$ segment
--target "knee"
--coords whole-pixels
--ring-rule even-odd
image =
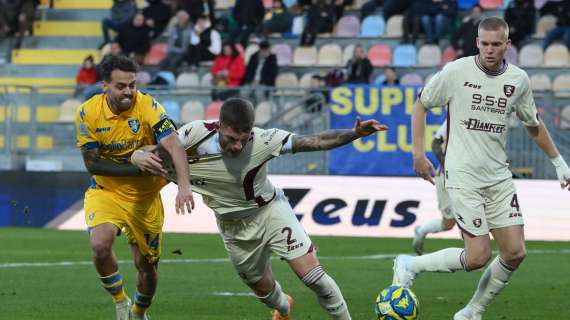
[[[455,223],[455,220],[451,219],[445,219],[444,222],[443,226],[445,231],[450,230],[454,227]]]
[[[483,267],[487,264],[491,257],[491,250],[489,249],[485,249],[483,250],[479,250],[476,252],[472,252],[470,253],[466,251],[465,256],[465,262],[467,270],[475,270],[479,269]]]
[[[263,281],[263,279],[256,283],[251,285],[250,286],[256,295],[256,296],[261,297],[265,297],[269,295],[273,290],[274,286],[275,288],[276,282],[274,281]]]
[[[112,247],[111,243],[104,241],[92,241],[92,244],[91,244],[93,255],[96,260],[104,260],[110,257],[112,253]]]
[[[504,262],[508,265],[514,268],[516,268],[522,263],[526,256],[526,250],[523,246],[523,248],[508,251],[508,252],[501,253],[501,257]]]

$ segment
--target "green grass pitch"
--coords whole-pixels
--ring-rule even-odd
[[[90,252],[87,233],[38,229],[2,228],[0,232],[0,319],[34,320],[45,319],[114,319],[114,308],[109,295],[101,288],[90,260]],[[227,258],[219,235],[185,234],[166,234],[163,243],[163,251],[158,292],[149,313],[152,319],[209,319],[213,320],[236,319],[253,320],[270,319],[270,310],[256,300],[238,278]],[[569,243],[557,242],[529,242],[527,259],[512,279],[511,283],[488,310],[485,320],[570,319],[570,276],[570,254]],[[392,259],[388,257],[369,258],[374,255],[387,255],[411,251],[411,240],[404,239],[329,237],[311,237],[318,248],[322,264],[342,289],[354,320],[374,319],[373,303],[378,292],[392,282]],[[480,276],[480,272],[458,272],[454,274],[422,274],[413,288],[420,300],[420,319],[448,319],[469,300]],[[272,262],[274,272],[285,290],[297,300],[292,316],[293,320],[327,319],[309,290],[304,287],[284,262],[276,259]],[[134,272],[129,249],[123,236],[115,242],[115,251],[122,263],[119,268],[125,280],[127,292],[131,297],[134,293]],[[461,241],[428,240],[425,248],[430,251],[451,246],[461,246]],[[47,263],[40,266],[10,266],[9,263]],[[63,261],[75,262],[66,266],[54,265]],[[183,255],[172,253],[179,248]]]

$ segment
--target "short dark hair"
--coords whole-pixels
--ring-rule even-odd
[[[259,44],[259,48],[262,49],[268,49],[270,48],[270,44],[269,41],[264,39],[265,40],[262,40]]]
[[[496,31],[498,31],[502,29],[505,31],[505,35],[508,40],[509,34],[509,27],[505,20],[500,17],[494,16],[492,17],[488,17],[483,19],[480,23],[478,27],[479,30]]]
[[[253,127],[255,116],[254,108],[251,102],[243,98],[234,97],[227,100],[222,104],[220,115],[220,124],[226,127],[231,127],[232,129],[244,132],[250,131]]]
[[[107,82],[111,82],[111,75],[114,70],[120,70],[124,72],[130,72],[137,73],[139,69],[138,64],[133,60],[127,57],[123,56],[117,56],[107,55],[101,63],[102,79]]]

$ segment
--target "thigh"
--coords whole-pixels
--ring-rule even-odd
[[[501,258],[505,261],[510,261],[514,257],[524,254],[525,250],[524,228],[520,225],[516,225],[492,230],[491,231],[496,242],[500,253]]]
[[[85,219],[87,226],[87,230],[90,234],[94,228],[103,224],[111,224],[120,230],[125,226],[128,216],[127,212],[122,207],[118,205],[116,197],[110,192],[100,189],[91,188],[85,193],[84,202]]]
[[[294,213],[289,203],[283,195],[275,199],[266,213],[267,217],[266,224],[266,238],[271,250],[282,258],[288,261],[301,257],[311,250],[312,242]]]
[[[511,179],[506,180],[485,190],[486,201],[485,206],[486,216],[488,225],[491,230],[510,226],[523,225],[524,223],[519,205],[515,187]]]
[[[155,263],[160,257],[161,253],[162,233],[162,229],[164,218],[164,212],[162,202],[158,192],[153,198],[148,200],[148,203],[144,201],[132,204],[125,204],[129,206],[129,214],[125,228],[127,237],[130,244],[136,245],[140,253],[147,259],[149,263]]]
[[[446,189],[445,188],[444,183],[443,174],[440,174],[435,177],[436,192],[438,204],[438,208],[444,218],[450,220],[454,219],[454,216],[450,198]]]
[[[485,200],[483,194],[478,190],[472,190],[456,188],[446,188],[453,208],[453,213],[458,226],[463,232],[472,237],[480,236],[488,234],[489,229],[485,215]]]

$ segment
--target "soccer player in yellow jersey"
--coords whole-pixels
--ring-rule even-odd
[[[138,150],[139,168],[130,163],[131,156],[140,146],[158,143],[171,155],[175,167],[180,176],[176,201],[176,211],[183,214],[195,207],[188,179],[188,167],[185,153],[177,137],[176,129],[160,104],[152,97],[137,90],[135,78],[138,67],[134,61],[125,57],[109,57],[102,62],[103,83],[104,93],[93,97],[78,107],[76,119],[77,143],[81,150],[87,170],[93,175],[90,187],[85,194],[84,207],[93,255],[94,264],[104,288],[110,293],[116,304],[116,320],[147,319],[145,312],[150,305],[157,286],[157,269],[160,251],[164,213],[159,191],[168,181],[162,177],[166,174],[159,164],[160,159],[151,153]],[[126,294],[118,267],[117,259],[112,250],[114,239],[124,230],[131,246],[137,271],[137,288],[132,306]]]
[[[281,155],[332,149],[388,128],[375,120],[357,121],[354,128],[346,130],[330,130],[310,135],[298,135],[279,129],[263,129],[254,127],[254,108],[249,101],[239,98],[225,100],[221,108],[220,122],[196,120],[185,125],[179,130],[179,138],[190,158],[191,176],[184,179],[192,181],[194,191],[201,194],[206,205],[215,212],[219,230],[232,263],[242,280],[250,287],[261,302],[274,310],[272,319],[277,320],[291,319],[292,298],[285,294],[272,273],[270,259],[271,251],[286,261],[299,278],[315,295],[319,303],[329,317],[335,320],[351,320],[347,305],[338,286],[319,263],[314,246],[293,211],[282,190],[274,186],[267,177],[267,161]],[[168,178],[175,181],[181,174],[174,174],[165,156],[163,165],[169,172]],[[137,152],[132,159],[137,164],[142,155]]]

